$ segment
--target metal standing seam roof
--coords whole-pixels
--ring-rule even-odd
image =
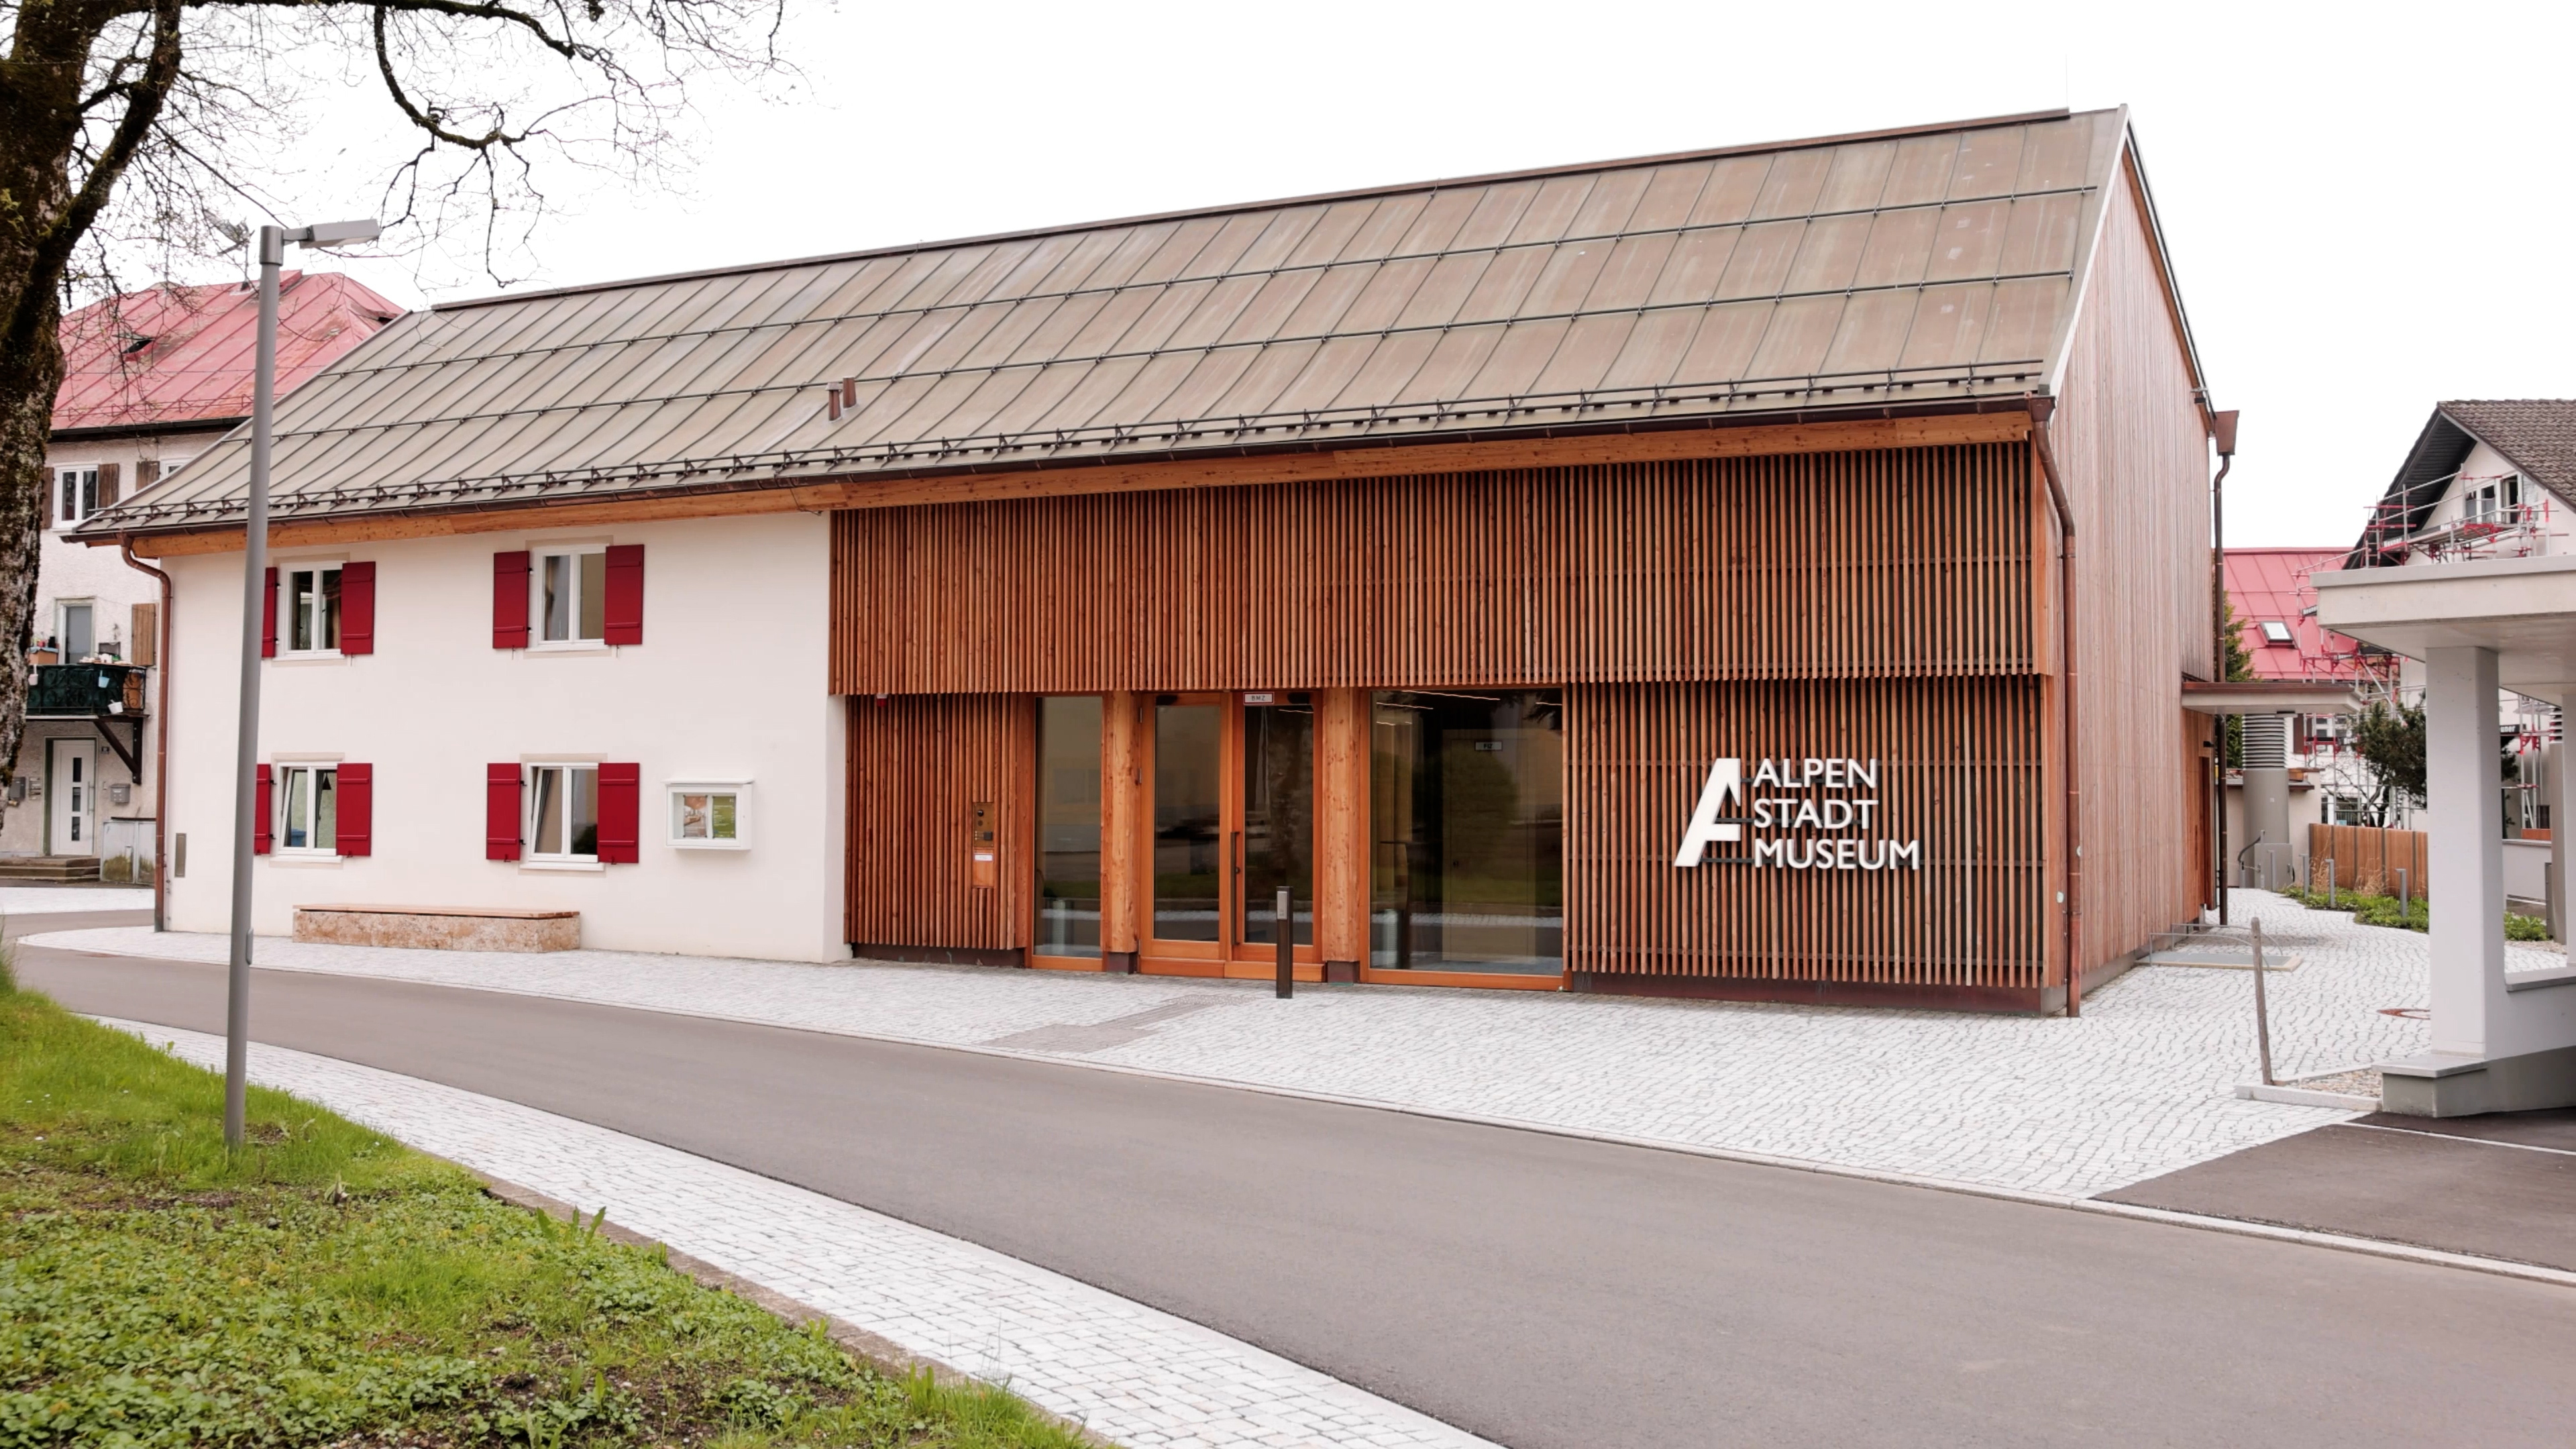
[[[2382,498],[2378,512],[2395,514],[2393,521],[2410,535],[2423,529],[2477,443],[2483,441],[2570,508],[2576,508],[2576,399],[2520,399],[2516,400],[2456,400],[2439,403]],[[2375,527],[2367,524],[2342,565],[2349,568],[2393,565],[2403,560],[2375,548]]]
[[[54,432],[229,425],[251,413],[258,304],[255,286],[244,284],[155,287],[100,300],[70,313],[60,325],[66,368],[51,417]],[[281,394],[294,388],[376,333],[405,310],[344,275],[290,271],[281,274],[278,373]]]
[[[879,476],[1588,428],[1686,425],[1736,414],[1954,402],[2040,391],[2055,375],[2127,130],[2124,110],[2042,115],[1425,184],[486,299],[408,316],[283,400],[271,504],[278,520],[498,507]],[[97,515],[80,531],[92,536],[237,524],[247,482],[247,437],[235,435],[176,478]]]

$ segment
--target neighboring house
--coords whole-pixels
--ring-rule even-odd
[[[146,490],[206,451],[250,412],[258,298],[249,284],[159,287],[105,299],[71,313],[61,325],[66,371],[56,402],[48,458],[48,487],[31,655],[35,670],[26,736],[8,782],[10,806],[0,827],[0,856],[50,858],[8,867],[10,874],[81,878],[96,875],[104,856],[113,875],[152,861],[156,692],[150,679],[158,638],[159,583],[109,549],[69,543],[68,531],[128,495]],[[402,310],[342,275],[288,272],[281,279],[278,386],[289,390],[379,330]]]
[[[2340,571],[2312,573],[2321,624],[2407,658],[2399,688],[2419,692],[2426,712],[2427,824],[2432,911],[2431,1052],[2383,1067],[2383,1092],[2391,1110],[2449,1115],[2576,1105],[2576,972],[2535,972],[2507,980],[2500,909],[2509,901],[2556,906],[2558,938],[2565,940],[2565,852],[2529,839],[2549,830],[2576,797],[2559,759],[2559,713],[2576,693],[2576,533],[2568,526],[2576,489],[2576,400],[2447,401],[2437,406]]]
[[[2240,645],[2257,680],[2350,683],[2366,698],[2386,698],[2394,692],[2399,661],[2318,626],[2309,573],[2341,567],[2344,548],[2229,548],[2225,556],[2226,593],[2235,613]],[[2367,802],[2375,798],[2376,778],[2352,751],[2353,715],[2301,714],[2281,716],[2248,715],[2244,726],[2258,754],[2278,750],[2285,757],[2292,855],[2305,855],[2308,823],[2361,823]],[[2230,774],[2228,834],[2232,853],[2244,856],[2255,838],[2243,815],[2241,770]],[[2411,806],[2402,799],[2394,803],[2388,826],[2405,826]]]
[[[2576,400],[2462,400],[2438,404],[2342,568],[2466,563],[2494,573],[2509,560],[2576,560]],[[2554,823],[2549,775],[2563,731],[2562,711],[2556,700],[2508,688],[2499,698],[2499,745],[2516,761],[2507,776],[2503,826],[2508,838],[2547,839]],[[2409,701],[2420,700],[2424,686],[2423,664],[2409,658],[2395,680],[2395,690]]]
[[[2053,1011],[2211,899],[2215,738],[2184,686],[2212,676],[2207,609],[2211,414],[2124,111],[2039,115],[1405,186],[494,298],[405,317],[280,407],[259,773],[255,929],[283,934],[306,905],[576,912],[590,946],[811,960],[869,957],[1206,976],[1268,976],[1283,945],[1306,979]],[[171,923],[216,931],[226,922],[246,461],[239,437],[84,526],[157,559],[176,579],[173,766]]]

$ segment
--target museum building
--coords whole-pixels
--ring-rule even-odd
[[[1362,191],[449,304],[401,319],[283,402],[274,483],[259,929],[282,932],[296,906],[355,903],[578,909],[587,945],[816,960],[857,957],[1207,976],[1268,976],[1283,932],[1304,978],[2050,1012],[2206,904],[2213,873],[2211,719],[2186,707],[2185,681],[2210,679],[2210,407],[2125,111],[2043,114]],[[167,884],[174,928],[221,927],[247,443],[236,436],[79,531],[159,561],[174,577],[169,828],[201,842]]]

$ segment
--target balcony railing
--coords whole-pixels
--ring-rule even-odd
[[[104,716],[141,717],[146,711],[146,667],[123,664],[34,665],[26,715],[31,718],[88,718]]]

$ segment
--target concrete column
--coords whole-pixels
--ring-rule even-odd
[[[2428,650],[2426,695],[2429,895],[2431,902],[2431,1019],[2433,1051],[2447,1054],[2484,1055],[2504,1014],[2502,822],[2497,655],[2487,648],[2459,647]]]

